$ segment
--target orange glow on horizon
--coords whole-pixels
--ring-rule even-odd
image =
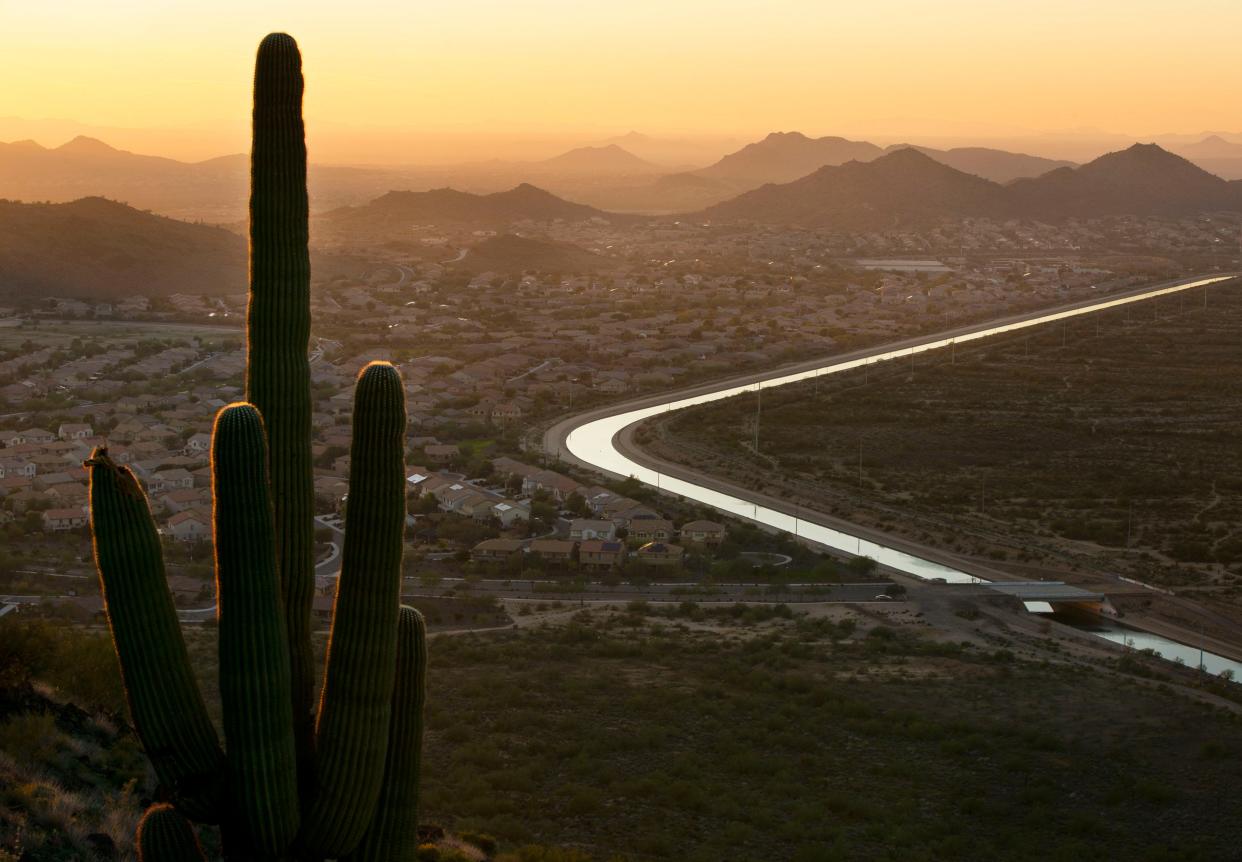
[[[179,0],[102,4],[64,0],[54,4],[0,6],[0,23],[7,35],[0,65],[7,83],[0,141],[31,128],[46,146],[61,143],[78,126],[109,130],[104,139],[121,147],[183,158],[205,158],[246,149],[252,53],[263,33],[282,28],[299,38],[305,57],[312,160],[343,162],[406,162],[551,155],[568,139],[586,142],[636,129],[651,134],[728,137],[744,142],[776,129],[864,137],[882,142],[919,137],[1001,139],[1088,128],[1130,135],[1242,130],[1236,96],[1242,86],[1233,37],[1242,29],[1242,5],[1230,0],[1188,0],[1176,6],[1147,0],[1041,0],[1015,8],[981,0],[892,0],[876,3],[825,3],[819,0],[632,2],[463,0],[457,3],[409,4],[372,0],[346,4],[274,2],[255,9],[240,0],[221,0],[209,8]]]

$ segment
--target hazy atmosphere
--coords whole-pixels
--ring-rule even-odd
[[[8,3],[0,0],[0,796],[0,862],[1214,862],[1242,859],[1242,313],[1242,6],[1234,2],[624,2]]]
[[[220,1],[207,10],[193,3],[63,1],[50,4],[3,3],[5,42],[0,71],[10,83],[0,115],[0,140],[33,137],[49,147],[84,132],[131,150],[194,161],[244,150],[249,119],[243,100],[251,79],[244,64],[255,29],[287,28],[308,50],[306,116],[319,132],[311,142],[311,160],[348,163],[444,162],[497,157],[548,157],[569,146],[628,132],[744,141],[776,129],[933,144],[1007,140],[1058,158],[1099,156],[1111,134],[1147,141],[1158,135],[1238,130],[1233,98],[1242,82],[1231,35],[1242,29],[1242,7],[1227,0],[1189,0],[1183,3],[1050,0],[1004,7],[980,0],[886,0],[874,3],[774,2],[583,2],[552,0],[409,4],[366,0],[350,4]]]

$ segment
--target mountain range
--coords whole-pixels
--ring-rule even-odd
[[[805,177],[786,184],[770,184],[701,211],[696,217],[720,221],[745,221],[855,230],[870,230],[924,224],[946,217],[1032,218],[1054,220],[1122,215],[1151,215],[1174,216],[1213,211],[1242,211],[1242,182],[1228,182],[1207,172],[1183,158],[1152,144],[1137,144],[1123,151],[1110,153],[1080,167],[1062,167],[1033,178],[1019,179],[1005,185],[947,166],[917,148],[896,149],[872,161],[824,167]]]
[[[1224,180],[1153,144],[1144,144],[1103,156],[1080,167],[1061,167],[1041,175],[1001,184],[948,166],[918,148],[896,148],[872,160],[825,166],[791,182],[767,184],[683,217],[716,222],[746,222],[861,231],[923,226],[948,218],[1038,219],[1047,221],[1120,215],[1176,217],[1218,211],[1242,212],[1242,182]],[[243,292],[246,280],[246,242],[241,235],[221,228],[171,219],[98,197],[88,197],[68,203],[23,203],[0,200],[0,295],[53,295],[106,298],[135,294],[197,293],[215,295]],[[313,219],[315,241],[342,239],[347,249],[360,242],[402,242],[417,248],[419,236],[436,236],[437,226],[508,231],[524,222],[604,220],[612,224],[642,223],[646,217],[613,213],[564,199],[526,183],[503,192],[480,195],[446,188],[422,192],[388,192],[363,205],[339,208]],[[480,242],[452,263],[472,271],[607,269],[613,262],[576,246],[527,237],[501,236]],[[313,262],[317,275],[357,271],[360,262],[315,250]]]
[[[812,138],[797,132],[777,132],[732,152],[705,167],[674,169],[633,152],[659,152],[660,142],[634,132],[596,146],[579,147],[547,159],[532,161],[497,160],[437,166],[356,167],[312,164],[308,172],[312,211],[319,213],[369,202],[395,188],[422,191],[448,187],[483,195],[530,183],[567,199],[603,210],[656,214],[696,211],[769,183],[787,183],[809,175],[822,167],[872,161],[898,149],[914,146],[933,159],[961,171],[1001,183],[1035,177],[1073,163],[983,147],[940,149],[904,143],[885,147],[839,137]],[[0,198],[33,201],[65,202],[88,196],[102,196],[178,218],[232,224],[245,219],[248,186],[249,157],[241,153],[193,163],[127,152],[92,138],[79,137],[52,149],[28,140],[0,145]],[[1215,135],[1177,145],[1183,156],[1226,177],[1242,177],[1242,146]]]
[[[519,221],[581,221],[593,218],[616,219],[615,215],[586,205],[569,202],[533,185],[523,184],[506,191],[480,195],[448,188],[420,192],[410,191],[391,191],[364,205],[343,208],[329,212],[315,220],[319,228],[334,232],[361,233],[377,236],[396,230],[407,235],[415,227],[437,225],[463,225],[482,228],[502,228]]]
[[[229,223],[245,217],[249,183],[249,156],[238,154],[192,163],[120,150],[98,140],[81,136],[52,149],[29,140],[0,145],[0,198],[28,201],[67,202],[90,196],[104,197],[179,218]],[[369,199],[408,181],[400,173],[376,169],[311,164],[308,174],[309,191],[314,208],[325,209]]]

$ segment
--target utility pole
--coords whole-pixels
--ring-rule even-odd
[[[759,453],[759,442],[761,415],[761,397],[762,389],[761,384],[757,384],[757,401],[754,434],[754,451],[757,456]]]

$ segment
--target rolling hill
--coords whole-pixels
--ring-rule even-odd
[[[528,271],[545,272],[594,272],[615,269],[617,265],[615,261],[572,244],[506,234],[488,239],[468,249],[464,258],[452,265],[456,268],[476,273],[487,272],[518,274]]]
[[[805,176],[824,166],[843,164],[850,161],[869,161],[882,155],[884,151],[874,144],[837,137],[810,138],[798,132],[773,132],[763,139],[726,156],[711,166],[692,172],[695,176],[739,187],[752,188],[767,183],[790,182]]]
[[[705,210],[700,216],[717,221],[745,221],[857,230],[883,229],[927,222],[938,218],[985,215],[1002,216],[1010,209],[1004,188],[987,180],[955,170],[914,149],[900,149],[872,161],[824,167],[792,183],[767,185]]]
[[[659,173],[661,169],[656,165],[644,160],[615,144],[595,147],[589,146],[576,148],[549,159],[536,163],[538,168],[554,173],[583,173],[609,175],[623,175],[627,174],[642,175]]]
[[[93,197],[60,204],[34,204],[0,201],[0,296],[62,296],[105,300],[136,294],[153,296],[177,293],[220,295],[245,292],[247,281],[247,246],[245,238],[221,228],[184,222],[143,212],[114,201]]]
[[[1062,168],[1036,178],[1015,181],[1009,188],[1020,213],[1032,217],[1056,218],[1119,215],[1183,215],[1201,212],[1238,209],[1242,201],[1242,185],[1229,182],[1154,144],[1136,144],[1125,150],[1107,154],[1077,169]]]
[[[556,220],[581,221],[593,218],[616,219],[614,215],[590,206],[570,202],[529,184],[523,184],[507,191],[481,195],[444,188],[424,192],[392,191],[364,205],[344,208],[325,214],[318,221],[330,231],[361,235],[365,233],[376,235],[398,231],[407,233],[414,226],[468,226],[499,229],[520,221],[546,222]]]

